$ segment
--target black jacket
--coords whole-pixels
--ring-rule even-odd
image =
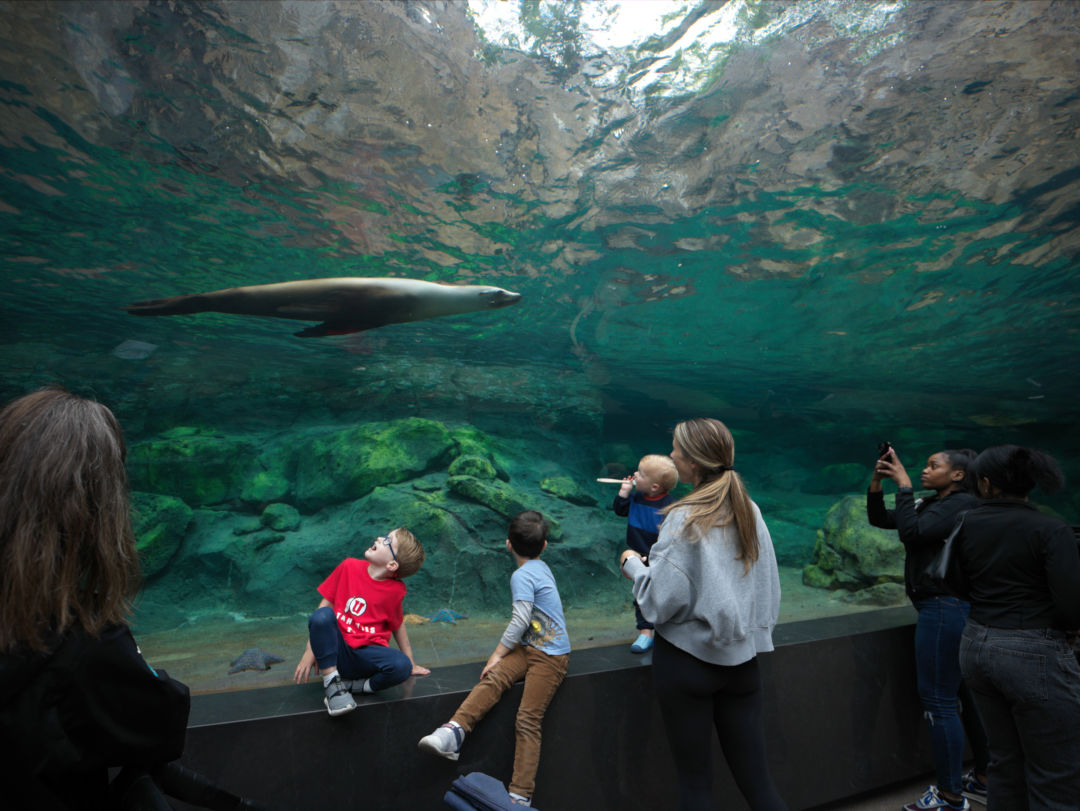
[[[960,513],[978,506],[979,500],[973,495],[966,493],[953,493],[940,500],[936,495],[922,499],[916,504],[912,488],[901,488],[896,495],[895,510],[887,510],[884,505],[884,492],[867,491],[867,517],[872,526],[887,529],[897,529],[906,550],[905,565],[905,589],[912,602],[937,596],[949,596],[950,592],[926,578],[925,571],[952,530]]]
[[[971,619],[985,626],[1006,629],[1055,629],[1074,632],[1080,626],[1080,554],[1072,528],[1060,519],[1043,514],[1026,502],[1004,499],[987,501],[966,515],[963,528],[957,539],[956,562],[966,599],[971,603]]]
[[[111,626],[97,640],[80,630],[72,630],[50,647],[51,653],[17,652],[0,655],[0,746],[6,754],[0,759],[0,786],[4,786],[3,803],[13,808],[58,809],[107,809],[108,767],[121,766],[155,767],[182,756],[190,705],[189,688],[160,671],[155,673],[141,656],[127,626]]]

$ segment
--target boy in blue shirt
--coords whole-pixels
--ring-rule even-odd
[[[570,647],[561,601],[554,578],[548,566],[538,559],[547,545],[548,523],[539,512],[528,510],[511,519],[506,544],[518,567],[511,577],[512,617],[501,639],[482,670],[481,679],[448,722],[420,740],[419,749],[456,761],[465,737],[515,682],[524,678],[524,689],[517,715],[515,757],[509,796],[513,803],[526,806],[531,804],[540,752],[542,720],[548,706],[567,671]]]
[[[628,517],[626,536],[627,546],[646,558],[658,537],[659,526],[662,520],[661,510],[674,500],[670,493],[678,482],[678,472],[670,456],[651,454],[642,458],[634,474],[623,481],[613,503],[613,510],[618,515]],[[645,620],[635,600],[634,606],[638,636],[631,646],[631,652],[644,653],[653,646],[653,625]]]

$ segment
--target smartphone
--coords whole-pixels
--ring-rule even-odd
[[[878,459],[881,459],[888,455],[888,454],[892,448],[890,441],[881,441],[878,445]]]

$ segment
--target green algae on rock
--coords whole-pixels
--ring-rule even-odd
[[[563,500],[582,506],[595,506],[598,502],[597,498],[585,489],[569,476],[559,475],[542,478],[540,482],[541,490]]]
[[[454,448],[453,440],[444,423],[429,419],[412,417],[388,422],[376,422],[312,437],[298,449],[296,471],[296,501],[302,510],[311,512],[331,504],[346,502],[364,496],[380,485],[408,480],[445,464]]]
[[[271,529],[281,531],[293,531],[299,529],[301,522],[300,512],[293,506],[282,503],[271,503],[265,508],[260,517],[260,523]]]
[[[195,506],[219,504],[239,497],[249,461],[257,455],[259,445],[250,437],[234,436],[212,431],[189,429],[132,445],[128,457],[128,468],[133,487],[143,491],[174,495]]]
[[[150,578],[162,571],[168,564],[184,540],[185,533],[192,516],[192,509],[180,499],[172,496],[135,491],[131,493],[132,521],[140,562],[144,576]]]
[[[478,479],[489,480],[497,478],[497,473],[495,467],[488,458],[476,455],[458,456],[451,463],[448,470],[449,476],[471,476]]]
[[[813,587],[854,591],[888,583],[903,583],[905,552],[894,531],[872,527],[866,519],[865,496],[848,495],[838,502],[826,514],[823,527],[819,531],[812,561],[804,568],[803,583]]]

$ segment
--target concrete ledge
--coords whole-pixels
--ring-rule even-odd
[[[479,676],[479,663],[439,669],[375,697],[358,697],[358,710],[334,719],[323,710],[319,684],[194,696],[184,763],[227,788],[282,811],[320,807],[359,809],[439,809],[449,783],[459,774],[481,770],[508,782],[514,750],[513,724],[522,686],[516,686],[469,737],[457,764],[417,752],[416,741],[449,717]],[[770,762],[779,789],[792,810],[810,808],[925,774],[931,756],[915,688],[913,650],[914,610],[901,608],[786,624],[775,630],[776,652],[761,656]],[[675,808],[675,773],[658,710],[651,693],[649,655],[638,657],[622,646],[574,651],[568,676],[545,717],[543,751],[534,801],[539,809],[631,811]],[[715,745],[716,795],[727,809],[746,808]]]

